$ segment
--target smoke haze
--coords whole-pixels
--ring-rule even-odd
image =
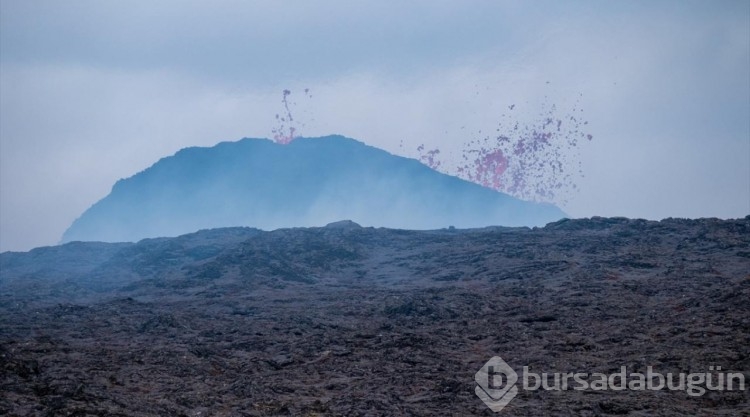
[[[49,1],[0,1],[0,252],[56,243],[67,227],[86,209],[109,193],[112,184],[187,146],[209,146],[243,137],[272,137],[277,115],[283,112],[280,91],[291,89],[303,137],[341,133],[396,154],[418,158],[417,145],[441,149],[446,158],[458,158],[463,144],[481,138],[511,104],[523,105],[532,117],[546,101],[564,109],[578,102],[585,111],[595,140],[580,150],[584,177],[578,181],[578,191],[562,208],[569,216],[688,217],[741,217],[750,214],[750,4],[745,1],[702,2],[684,1],[595,3],[589,2],[416,2],[390,6],[379,2],[214,2],[210,6],[196,2],[102,2],[78,0],[64,3]],[[311,90],[312,98],[304,99],[304,88]]]

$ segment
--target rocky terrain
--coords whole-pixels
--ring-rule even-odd
[[[619,218],[564,220],[539,228],[449,229],[422,231],[364,228],[346,221],[319,228],[284,229],[268,232],[245,228],[213,229],[173,238],[149,239],[134,243],[75,243],[0,255],[0,415],[17,416],[614,416],[750,416],[749,391],[710,391],[701,396],[688,396],[685,391],[564,391],[523,391],[496,415],[476,397],[474,375],[490,357],[499,355],[518,372],[525,365],[538,372],[616,372],[624,365],[632,372],[645,372],[648,365],[661,372],[708,372],[709,365],[740,373],[750,382],[750,216],[738,220],[670,219],[657,222]]]

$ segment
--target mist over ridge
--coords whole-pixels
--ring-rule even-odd
[[[195,147],[182,149],[172,156],[163,158],[147,169],[115,184],[108,195],[85,211],[64,233],[62,241],[136,241],[146,237],[175,236],[201,229],[232,226],[249,226],[267,230],[285,227],[316,226],[347,218],[366,226],[417,229],[432,229],[452,226],[465,228],[491,225],[514,226],[537,226],[565,217],[564,213],[553,205],[527,202],[479,185],[435,171],[416,160],[397,156],[350,138],[334,135],[318,138],[299,138],[284,146],[265,139],[244,139],[234,142],[223,142],[209,148]]]

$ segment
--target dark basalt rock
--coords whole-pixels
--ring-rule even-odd
[[[742,372],[750,382],[750,260],[750,217],[735,220],[669,219],[660,222],[601,218],[565,220],[540,228],[493,228],[420,231],[335,226],[267,232],[240,228],[206,230],[172,239],[150,239],[131,244],[77,243],[19,253],[0,253],[0,414],[11,416],[66,415],[162,416],[215,415],[238,416],[493,415],[474,393],[474,373],[496,354],[518,371],[528,365],[535,372],[617,372],[622,365],[632,372],[707,372],[712,365],[728,372]],[[519,416],[558,415],[609,416],[619,415],[704,416],[750,415],[750,391],[712,391],[694,398],[681,391],[529,391],[521,390],[502,413]]]

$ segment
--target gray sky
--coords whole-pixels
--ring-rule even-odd
[[[0,251],[21,250],[57,243],[65,228],[88,207],[108,193],[112,184],[187,146],[210,146],[221,141],[271,136],[283,89],[292,89],[293,112],[304,137],[340,133],[399,154],[415,157],[418,144],[441,148],[449,159],[481,130],[490,131],[508,105],[519,104],[520,112],[535,113],[544,104],[555,104],[562,115],[576,103],[584,112],[593,141],[579,148],[585,178],[577,182],[581,190],[562,206],[571,216],[686,217],[742,217],[750,213],[750,1],[734,1],[457,1],[365,2],[337,1],[65,1],[1,0],[0,5]],[[301,94],[308,87],[313,97]]]

